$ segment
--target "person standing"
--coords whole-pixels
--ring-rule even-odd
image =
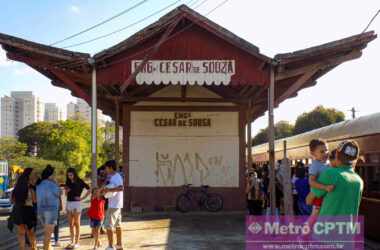
[[[322,197],[324,198],[319,215],[322,216],[340,216],[347,215],[358,216],[359,209],[363,188],[363,181],[359,175],[354,170],[353,166],[359,155],[359,147],[355,141],[344,141],[337,146],[336,157],[336,167],[330,168],[322,173],[318,180],[318,181],[324,185],[333,185],[336,187],[331,193],[321,189],[312,188],[308,198],[308,203],[310,203],[316,198]]]
[[[32,187],[32,176],[33,168],[26,168],[22,174],[19,177],[17,181],[13,192],[12,193],[12,200],[14,205],[13,218],[13,222],[17,227],[17,236],[19,245],[19,249],[24,250],[25,248],[25,235],[27,235],[31,249],[36,249],[36,241],[35,234],[33,228],[36,226],[37,222],[36,214],[33,205],[36,201],[36,196],[34,191]]]
[[[248,172],[246,181],[247,185],[246,186],[247,204],[249,215],[261,215],[262,213],[262,207],[263,205],[261,191],[261,181],[258,177],[256,172],[252,171],[254,172]]]
[[[59,201],[59,207],[57,220],[57,224],[55,225],[53,235],[54,233],[54,246],[56,247],[60,247],[61,245],[60,241],[59,240],[59,234],[60,218],[60,214],[63,208],[62,199],[60,196]]]
[[[66,208],[68,219],[70,232],[70,236],[71,242],[66,248],[72,249],[79,248],[80,231],[81,207],[81,201],[87,198],[91,193],[89,185],[84,182],[77,174],[76,170],[73,168],[68,168],[66,175],[66,182],[65,187],[67,198],[67,203]],[[84,189],[87,189],[87,191],[83,198],[81,196]]]
[[[304,167],[300,166],[301,167],[296,168],[295,175],[296,173],[297,179],[294,184],[297,191],[297,201],[296,199],[299,214],[296,215],[307,216],[311,215],[312,207],[306,203],[306,198],[310,191],[310,188],[307,176],[306,175],[306,170]]]
[[[104,198],[101,193],[101,189],[95,187],[92,191],[91,203],[88,212],[88,216],[90,219],[90,225],[92,230],[92,234],[94,238],[94,250],[98,249],[101,245],[99,238],[99,236],[101,224],[104,218],[104,206],[105,202]]]
[[[108,200],[108,208],[106,212],[105,220],[104,224],[107,230],[108,245],[107,250],[113,250],[113,249],[119,250],[123,249],[122,242],[122,227],[121,229],[122,221],[122,216],[121,211],[123,207],[123,179],[117,171],[117,166],[116,161],[110,160],[105,163],[105,168],[109,178],[109,184],[101,190],[105,195]],[[113,232],[114,227],[116,229],[117,243],[114,248]]]
[[[269,176],[268,169],[264,167],[263,166],[262,177],[262,190],[263,196],[264,208],[266,211],[269,206]]]
[[[102,166],[97,169],[97,184],[98,188],[103,188],[107,183],[107,174],[105,170],[105,165],[103,164]],[[106,232],[106,230],[104,228],[104,218],[101,222],[100,230],[100,234],[105,234]],[[105,211],[107,210],[108,206],[108,200],[104,198],[103,193],[102,196],[105,200],[105,204],[104,206]]]
[[[37,193],[37,208],[38,216],[43,226],[44,232],[44,237],[43,250],[50,250],[50,241],[53,231],[58,219],[59,201],[61,194],[59,187],[55,181],[54,176],[54,169],[51,165],[47,165],[47,166],[43,171],[41,175],[42,182],[36,187]]]

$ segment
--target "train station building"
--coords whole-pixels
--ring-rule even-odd
[[[97,98],[98,108],[115,120],[123,129],[122,151],[124,156],[121,160],[125,175],[125,208],[139,207],[146,210],[159,210],[173,207],[183,184],[191,184],[195,187],[210,185],[210,191],[223,195],[225,210],[240,210],[245,208],[245,173],[249,158],[250,140],[246,136],[250,124],[265,113],[271,105],[275,107],[285,100],[296,96],[300,90],[314,86],[319,78],[344,62],[359,58],[363,50],[377,35],[373,32],[367,32],[317,46],[289,53],[278,54],[273,58],[263,55],[258,48],[186,6],[182,5],[124,41],[93,56],[36,43],[0,33],[0,43],[6,52],[9,59],[25,63],[51,80],[53,85],[71,90],[72,95],[83,99],[91,105],[91,85],[93,73],[96,68]],[[281,49],[281,40],[277,45]]]

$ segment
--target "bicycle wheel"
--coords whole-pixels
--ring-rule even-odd
[[[177,210],[183,213],[189,212],[191,210],[191,206],[192,207],[190,198],[186,195],[184,194],[182,194],[178,196],[176,202],[176,206]]]
[[[221,195],[217,194],[208,194],[207,198],[205,201],[204,205],[207,211],[213,212],[217,212],[223,209],[223,199]]]

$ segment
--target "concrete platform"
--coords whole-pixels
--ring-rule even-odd
[[[175,249],[188,250],[211,249],[245,249],[244,234],[244,216],[239,213],[229,213],[227,218],[225,213],[215,214],[204,214],[200,213],[183,215],[174,213],[174,214],[166,214],[135,216],[129,217],[123,221],[123,245],[124,249],[142,249],[146,250],[155,249]],[[92,238],[90,238],[90,229],[87,218],[85,219],[81,228],[81,245],[80,249],[92,249],[93,243]],[[65,247],[69,242],[69,232],[67,227],[61,229],[61,242]],[[106,246],[107,240],[105,235],[102,235],[101,240],[104,247]],[[63,248],[54,248],[57,249],[65,249]]]

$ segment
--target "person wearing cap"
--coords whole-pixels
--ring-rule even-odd
[[[338,145],[336,152],[335,167],[330,168],[323,172],[322,172],[317,181],[325,185],[333,185],[336,187],[331,193],[321,189],[312,188],[311,192],[307,198],[307,202],[310,204],[315,197],[325,197],[321,207],[319,215],[324,216],[351,215],[355,216],[358,215],[360,202],[363,189],[363,182],[360,176],[355,173],[353,166],[359,155],[359,147],[355,141],[344,141]]]
[[[54,169],[51,165],[47,165],[47,167],[42,171],[41,178],[42,180],[36,189],[37,197],[37,210],[38,216],[43,226],[44,232],[44,239],[43,250],[50,250],[50,239],[58,219],[58,213],[60,201],[59,201],[61,193],[59,187],[54,179]]]

